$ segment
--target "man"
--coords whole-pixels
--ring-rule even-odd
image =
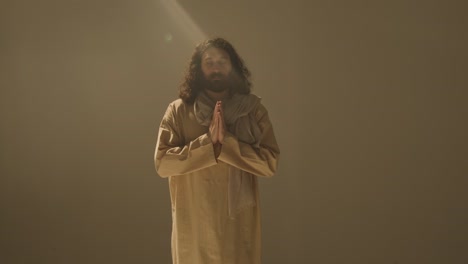
[[[276,172],[279,155],[279,150],[266,109],[260,102],[260,98],[250,93],[250,73],[237,53],[230,43],[220,37],[205,41],[197,46],[190,62],[187,74],[180,88],[179,99],[170,104],[160,125],[155,154],[155,164],[158,174],[164,178],[169,178],[173,225],[172,236],[172,255],[174,264],[261,264],[259,195],[256,177],[271,177]]]

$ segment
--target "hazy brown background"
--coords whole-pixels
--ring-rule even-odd
[[[280,170],[274,178],[261,181],[264,263],[414,264],[425,263],[468,264],[468,126],[468,97],[467,6],[461,1],[199,1],[180,0],[180,4],[208,36],[224,36],[233,43],[254,74],[255,93],[261,96],[270,113],[282,151]],[[156,176],[153,166],[153,156],[157,127],[168,103],[176,98],[176,89],[193,49],[192,40],[181,25],[181,18],[170,15],[159,1],[2,1],[0,9],[1,110],[0,159],[0,264],[48,263],[170,263],[170,204],[167,181]]]

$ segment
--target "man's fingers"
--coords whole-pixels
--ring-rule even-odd
[[[209,130],[211,135],[210,134],[213,143],[215,144],[219,142],[220,142],[220,134],[221,132],[224,136],[224,132],[219,130],[223,129],[224,131],[224,122],[223,118],[222,113],[221,101],[217,101],[213,110],[213,114]]]
[[[211,139],[213,143],[214,144],[216,144],[219,140],[219,136],[218,138],[219,132],[219,118],[217,110],[217,106],[215,106],[211,122],[209,129]]]
[[[215,104],[215,106],[213,110],[212,121],[215,119],[216,114],[218,111],[218,104]]]
[[[221,112],[219,112],[218,115],[218,128],[218,140],[222,145],[224,138],[225,132],[225,128],[224,121],[221,115]]]
[[[218,105],[219,109],[219,113],[220,111],[222,118],[224,116],[223,107],[222,108],[222,103],[223,102],[219,101],[219,107]]]

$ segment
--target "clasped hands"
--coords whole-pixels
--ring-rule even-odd
[[[217,101],[215,105],[211,122],[209,127],[209,131],[210,135],[213,145],[219,145],[219,146],[223,143],[226,132],[226,125],[224,119],[224,115],[221,101]]]

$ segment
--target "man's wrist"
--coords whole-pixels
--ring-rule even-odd
[[[219,156],[221,152],[222,144],[218,142],[217,142],[213,144],[214,154],[215,152],[215,158],[217,159]]]

